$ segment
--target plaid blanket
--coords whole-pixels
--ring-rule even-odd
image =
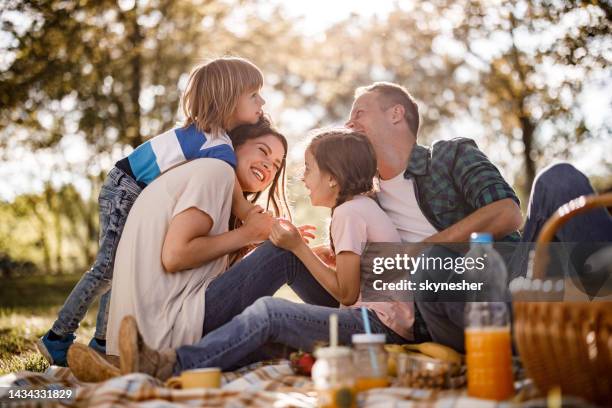
[[[97,384],[79,382],[72,374],[69,369],[52,366],[45,373],[21,372],[0,377],[0,408],[38,406],[93,407],[97,408],[114,407],[164,408],[169,407],[312,407],[316,407],[316,395],[310,378],[294,375],[286,360],[270,363],[258,363],[234,372],[223,374],[221,389],[194,389],[180,390],[165,388],[161,382],[146,374],[132,374],[116,378]],[[505,403],[501,404],[467,397],[464,391],[448,391],[440,392],[418,389],[393,387],[368,391],[358,394],[359,407],[465,407],[509,407],[518,405]],[[48,390],[70,388],[75,391],[72,399],[60,401],[22,400],[9,398],[8,391],[16,387]]]

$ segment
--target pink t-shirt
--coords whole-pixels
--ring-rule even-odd
[[[351,200],[346,202],[335,208],[331,222],[331,234],[333,239],[336,255],[346,250],[361,256],[365,242],[401,242],[400,237],[391,220],[372,198],[361,196],[356,196]],[[413,339],[412,326],[414,322],[414,302],[361,302],[361,294],[358,300],[351,308],[357,308],[363,306],[374,311],[382,323],[407,340]]]

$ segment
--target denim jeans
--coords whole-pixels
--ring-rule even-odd
[[[535,179],[531,193],[528,208],[527,218],[522,237],[522,242],[535,242],[544,224],[560,206],[582,195],[595,194],[586,176],[571,165],[566,163],[558,163],[545,168]],[[464,302],[417,302],[417,307],[422,315],[429,331],[434,341],[451,347],[464,353]],[[612,242],[612,218],[604,208],[592,210],[580,216],[570,220],[556,233],[555,240],[561,242]],[[512,269],[522,275],[526,274],[528,254],[523,245],[512,256],[510,262]]]
[[[59,312],[58,319],[53,323],[52,331],[59,335],[67,335],[75,332],[91,304],[98,296],[102,295],[97,316],[95,337],[99,339],[105,339],[111,283],[115,256],[118,244],[131,207],[142,190],[132,178],[115,166],[109,173],[101,189],[98,201],[99,205],[99,219],[100,237],[98,254],[92,267],[83,275],[66,300]]]
[[[287,351],[297,349],[312,351],[315,343],[329,340],[329,315],[337,312],[339,325],[339,342],[350,345],[352,334],[364,332],[360,309],[338,308],[338,303],[314,278],[302,263],[291,253],[273,246],[270,242],[266,242],[211,283],[206,292],[204,327],[204,337],[196,344],[177,348],[176,373],[189,369],[215,366],[227,370],[268,358],[286,356]],[[386,333],[388,342],[403,343],[407,341],[382,324],[373,311],[369,315],[373,333]],[[306,304],[300,304],[270,296],[286,282]],[[276,349],[280,354],[274,353],[271,344],[283,345]]]

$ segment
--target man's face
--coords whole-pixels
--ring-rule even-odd
[[[392,124],[385,111],[381,109],[376,92],[366,92],[355,99],[351,110],[350,117],[346,124],[347,127],[358,132],[365,134],[371,142],[375,145],[380,142],[386,131],[388,126]]]

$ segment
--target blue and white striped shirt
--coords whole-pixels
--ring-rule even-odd
[[[216,158],[226,162],[235,168],[236,164],[236,158],[230,137],[225,133],[213,138],[201,132],[193,124],[185,128],[175,128],[159,135],[138,146],[131,154],[116,163],[116,166],[129,175],[143,188],[154,180],[161,174],[170,169],[187,161],[199,158]]]

